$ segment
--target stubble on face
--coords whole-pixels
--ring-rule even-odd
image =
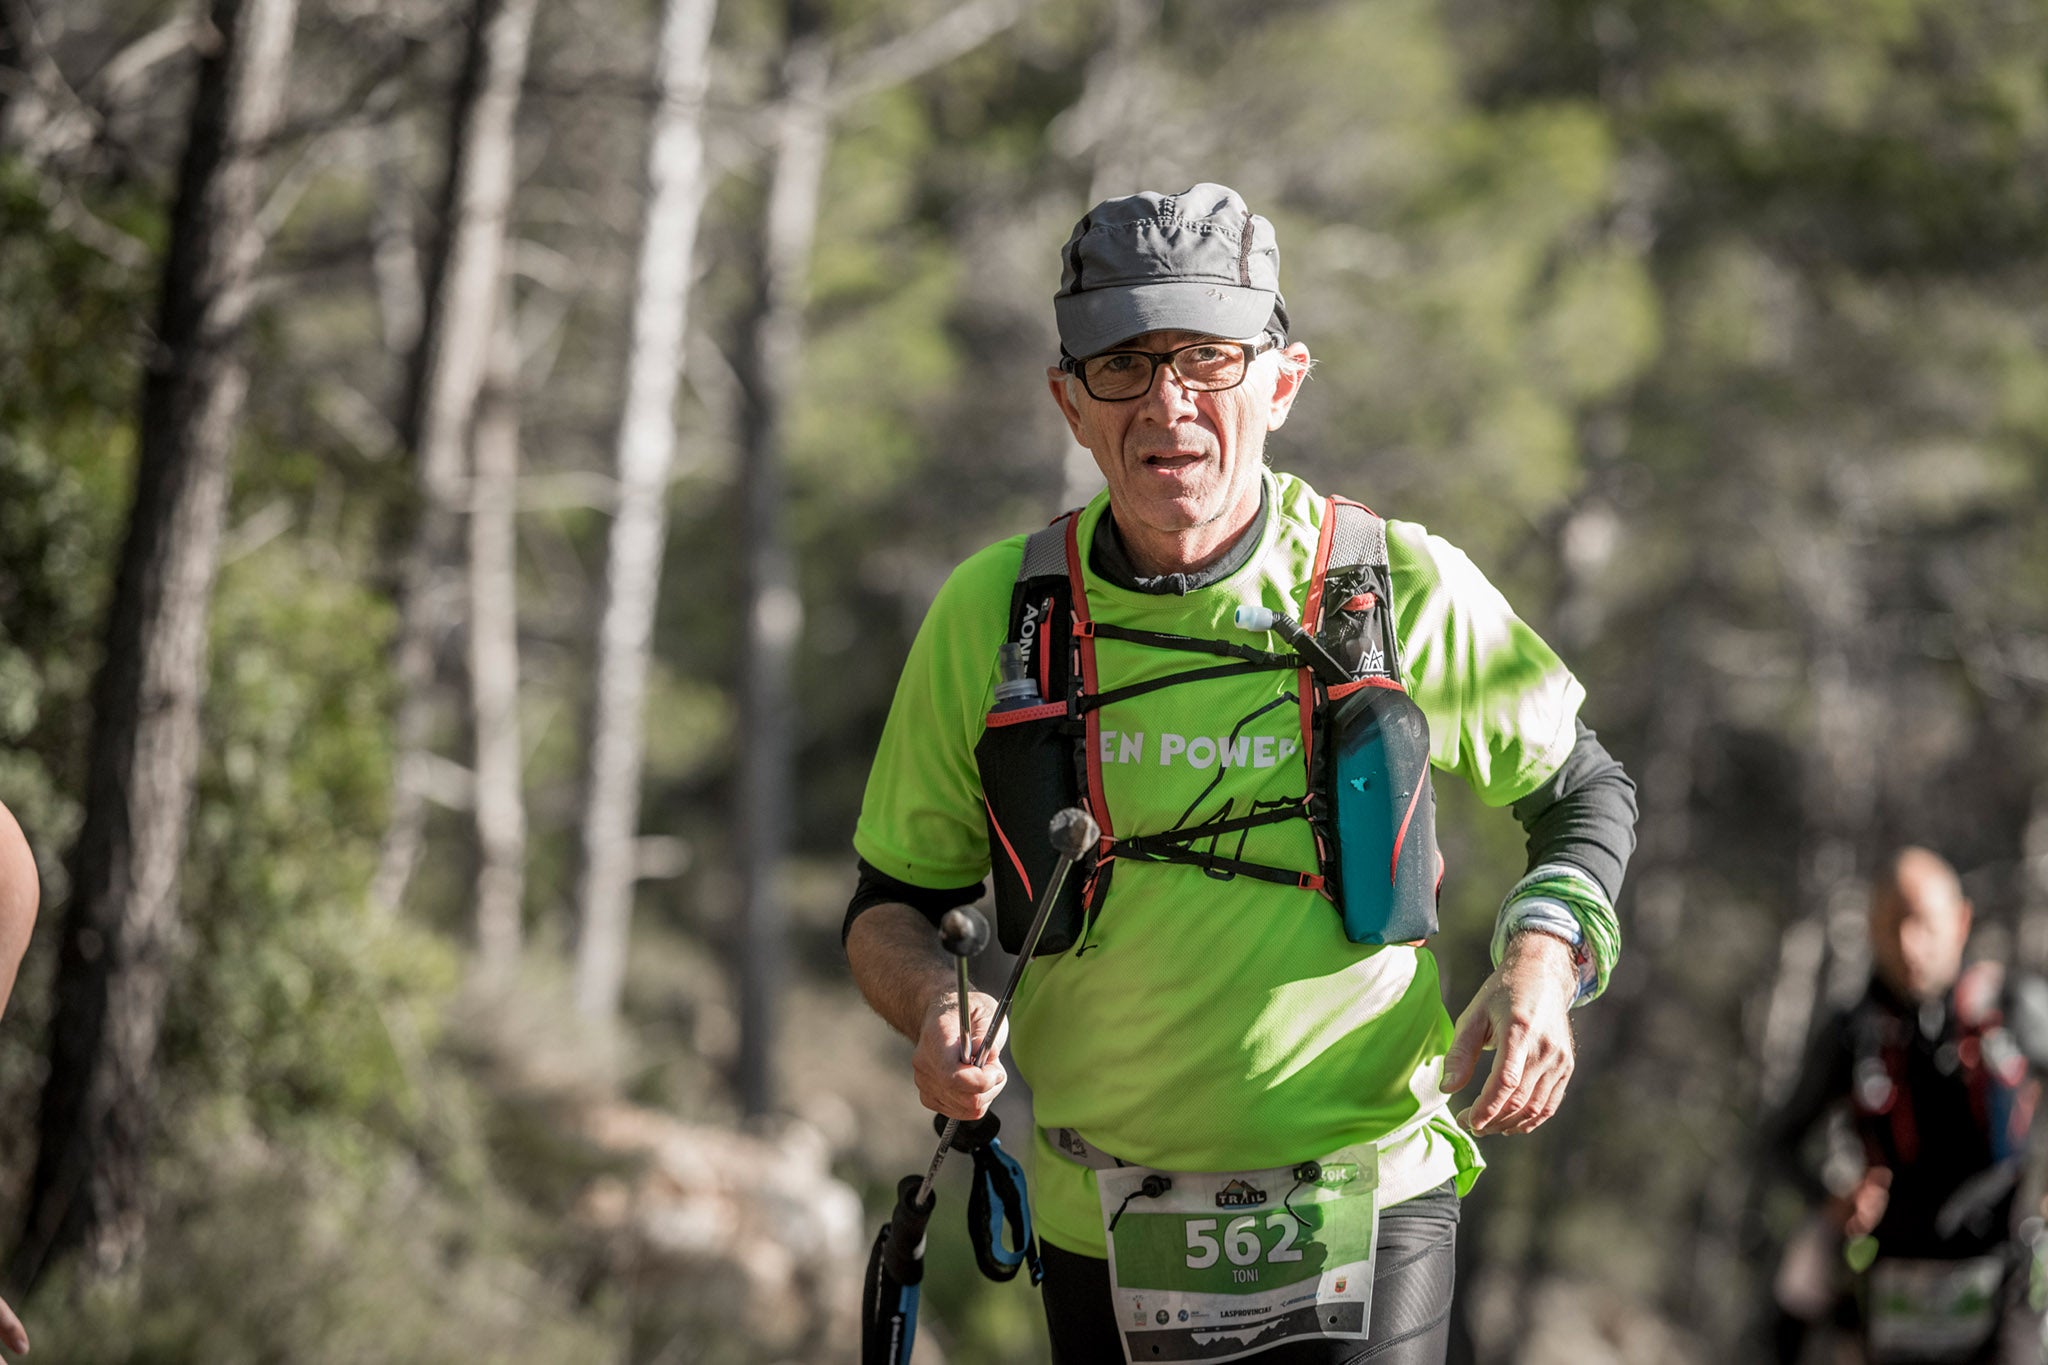
[[[1200,393],[1187,392],[1167,367],[1161,367],[1146,395],[1120,403],[1092,399],[1076,378],[1057,375],[1055,392],[1077,440],[1089,449],[1107,481],[1115,521],[1140,569],[1148,572],[1193,571],[1219,558],[1257,515],[1263,450],[1268,432],[1284,420],[1286,404],[1274,405],[1281,363],[1270,355],[1255,362],[1244,382],[1234,389]],[[1205,339],[1199,333],[1152,333],[1129,342],[1134,348],[1163,351]]]

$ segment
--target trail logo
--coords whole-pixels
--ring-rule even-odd
[[[1214,1197],[1218,1208],[1235,1208],[1260,1206],[1267,1202],[1267,1193],[1240,1179],[1233,1179]]]

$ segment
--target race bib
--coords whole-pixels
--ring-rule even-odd
[[[1885,1363],[1950,1361],[1964,1357],[1988,1340],[1996,1328],[2005,1263],[1999,1255],[1951,1261],[1878,1260],[1871,1268],[1868,1285],[1867,1332],[1872,1360]]]
[[[1096,1171],[1108,1242],[1112,1294],[1127,1362],[1227,1361],[1289,1341],[1313,1338],[1365,1340],[1370,1316],[1377,1209],[1377,1148],[1363,1143],[1302,1166],[1218,1173],[1163,1172],[1135,1166]]]

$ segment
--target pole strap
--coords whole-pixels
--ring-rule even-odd
[[[1042,1283],[1045,1270],[1033,1230],[1024,1173],[1019,1163],[1004,1150],[998,1137],[1000,1122],[992,1113],[979,1120],[962,1122],[953,1139],[953,1148],[969,1153],[975,1166],[968,1208],[968,1231],[980,1271],[992,1281],[1007,1282],[1028,1264],[1032,1286]]]

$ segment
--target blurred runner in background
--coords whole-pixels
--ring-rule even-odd
[[[2007,981],[2000,963],[1962,964],[1973,910],[1950,863],[1924,848],[1908,847],[1893,855],[1874,882],[1870,916],[1873,976],[1864,998],[1821,1028],[1790,1100],[1769,1127],[1769,1145],[1784,1169],[1820,1207],[1787,1247],[1774,1284],[1779,1360],[1801,1361],[1818,1324],[1848,1327],[1872,1365],[1912,1361],[1943,1365],[2037,1365],[2042,1359],[2042,1289],[2033,1246],[2041,1231],[2041,1165],[2028,1146],[2041,1068],[2048,1060],[2048,986],[2034,979]],[[1833,1158],[1816,1162],[1805,1154],[1832,1116],[1837,1137]]]

